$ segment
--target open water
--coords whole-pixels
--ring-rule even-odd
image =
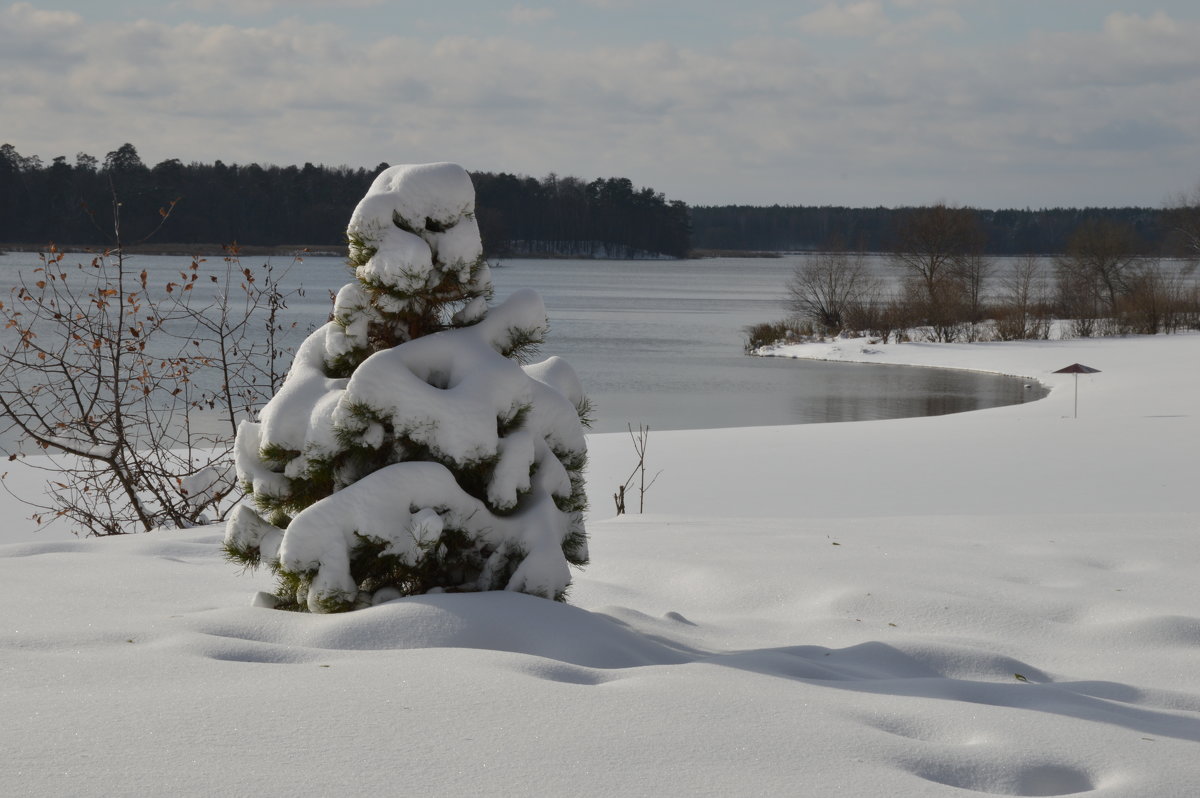
[[[680,261],[513,260],[492,264],[497,301],[523,287],[538,290],[545,303],[552,328],[541,354],[562,356],[573,365],[596,407],[595,432],[612,432],[643,424],[657,430],[854,421],[944,414],[1025,402],[1045,395],[1041,388],[1013,378],[946,370],[891,366],[826,363],[745,356],[743,327],[784,317],[783,296],[795,259],[774,259],[726,258]],[[286,271],[284,287],[303,287],[304,295],[290,298],[286,318],[297,323],[292,343],[297,345],[306,331],[324,322],[331,307],[330,294],[351,278],[341,258],[309,256],[297,264],[275,258],[276,271]],[[133,259],[134,269],[150,271],[150,283],[164,283],[190,262],[182,257],[144,256]],[[38,267],[37,255],[14,253],[0,256],[0,300],[7,300],[17,272]],[[244,258],[244,265],[257,266],[262,259]]]

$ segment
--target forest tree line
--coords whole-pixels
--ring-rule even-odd
[[[745,206],[691,207],[693,249],[717,251],[766,251],[791,252],[835,250],[882,253],[892,252],[902,245],[903,232],[917,208],[857,208],[826,206]],[[1176,209],[1124,207],[1120,208],[1068,208],[988,210],[971,209],[982,238],[982,254],[1005,256],[1064,254],[1074,234],[1087,223],[1115,224],[1130,231],[1146,255],[1174,255],[1185,244],[1175,222]]]
[[[386,162],[371,169],[316,165],[293,166],[186,163],[174,158],[148,167],[128,142],[100,159],[84,153],[43,162],[39,156],[22,156],[11,144],[0,145],[0,242],[10,245],[104,246],[113,244],[113,196],[117,197],[124,243],[136,242],[155,232],[155,242],[172,244],[343,247],[345,226],[354,207]],[[874,252],[892,252],[912,208],[856,208],[825,206],[690,206],[620,177],[589,180],[552,174],[539,178],[504,173],[476,172],[477,216],[487,256],[636,257],[683,257],[699,252],[766,252],[841,249]],[[1131,230],[1147,254],[1171,254],[1178,243],[1170,210],[1133,207],[1002,210],[973,210],[982,231],[986,255],[1062,254],[1075,231],[1086,222],[1113,222]],[[165,222],[159,211],[172,209]]]
[[[905,213],[893,248],[885,257],[899,281],[884,280],[867,266],[867,256],[860,252],[835,251],[807,253],[799,258],[787,287],[789,318],[747,327],[747,349],[832,336],[869,336],[877,343],[918,339],[940,342],[1035,339],[1105,335],[1154,334],[1200,329],[1200,284],[1193,278],[1200,255],[1200,198],[1186,200],[1169,215],[1184,260],[1168,262],[1146,252],[1132,225],[1115,218],[1086,218],[1070,236],[1064,253],[1047,258],[1034,254],[1009,259],[1004,265],[984,253],[984,227],[978,211],[939,204]]]
[[[62,155],[45,164],[36,156],[24,157],[8,144],[0,146],[0,242],[11,245],[105,246],[113,243],[115,196],[120,202],[118,212],[123,243],[138,242],[153,233],[155,242],[182,244],[298,245],[321,248],[344,248],[346,223],[376,175],[389,166],[384,162],[371,169],[321,166],[227,165],[223,162],[186,164],[173,158],[148,167],[128,142],[102,159],[80,152],[71,163]],[[477,194],[476,214],[487,255],[599,256],[603,257],[686,256],[690,248],[687,207],[648,188],[637,189],[627,178],[586,180],[550,175],[541,179],[485,172],[472,174]]]

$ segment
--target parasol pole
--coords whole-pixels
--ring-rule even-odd
[[[1057,370],[1052,373],[1070,373],[1074,375],[1074,410],[1073,417],[1078,419],[1078,378],[1081,373],[1087,374],[1100,373],[1100,370],[1077,363],[1070,366]]]

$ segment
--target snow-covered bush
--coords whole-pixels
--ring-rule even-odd
[[[393,166],[380,174],[354,212],[348,227],[350,262],[358,279],[337,293],[332,320],[311,334],[299,349],[284,384],[255,422],[243,422],[238,434],[235,464],[249,497],[229,519],[224,543],[231,558],[251,566],[265,563],[279,575],[278,606],[322,612],[345,610],[402,596],[429,592],[509,589],[561,600],[570,582],[569,566],[587,562],[582,471],[587,457],[582,423],[588,406],[573,369],[559,358],[520,365],[548,328],[543,303],[534,291],[521,291],[490,308],[491,282],[474,215],[474,191],[468,174],[456,164]]]

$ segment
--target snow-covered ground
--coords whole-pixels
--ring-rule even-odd
[[[507,593],[420,597],[337,616],[294,615],[250,606],[252,593],[272,587],[269,574],[244,575],[221,559],[219,528],[78,541],[23,523],[21,507],[5,503],[0,552],[0,795],[247,795],[924,796],[1007,795],[1194,796],[1200,778],[1200,334],[1167,337],[995,344],[870,346],[859,340],[807,346],[778,354],[980,369],[1031,378],[1052,386],[1048,399],[1019,406],[936,418],[783,427],[651,433],[646,464],[662,475],[646,497],[648,514],[613,518],[611,494],[634,465],[628,435],[590,436],[591,565],[577,576],[568,605]],[[1078,379],[1079,417],[1073,419],[1074,377],[1050,373],[1076,361],[1102,370]]]

